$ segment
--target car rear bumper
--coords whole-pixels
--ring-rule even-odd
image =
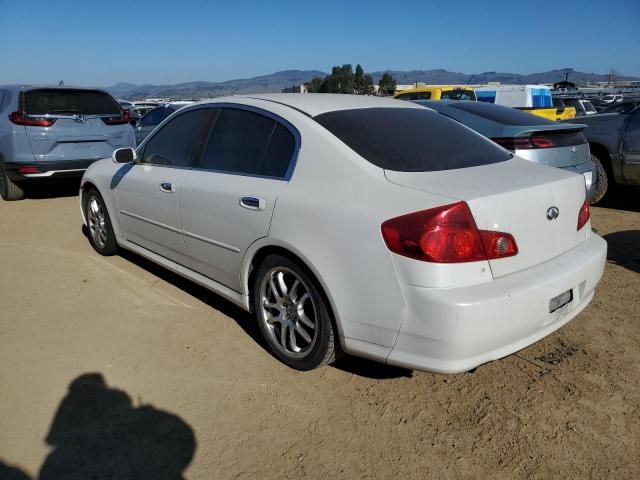
[[[9,178],[16,182],[25,182],[52,181],[67,178],[81,178],[84,172],[96,159],[90,159],[88,160],[41,161],[27,162],[7,162],[4,164],[5,170]],[[27,171],[21,171],[21,169],[32,167]]]
[[[388,364],[442,373],[455,373],[467,371],[479,365],[511,354],[539,340],[567,323],[585,308],[593,297],[594,290],[604,271],[607,247],[603,239],[593,233],[589,239],[570,251],[537,266],[481,284],[464,288],[441,289],[405,286],[407,312],[395,344],[387,360]],[[570,290],[573,299],[564,306],[550,313],[550,299]]]

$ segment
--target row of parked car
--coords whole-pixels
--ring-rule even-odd
[[[2,155],[2,198],[20,199],[22,183],[82,174],[80,205],[89,242],[98,253],[111,256],[124,247],[212,290],[253,314],[272,353],[290,367],[306,370],[331,362],[340,351],[396,365],[442,372],[461,372],[511,353],[542,338],[572,319],[588,304],[605,267],[606,243],[590,230],[588,193],[597,192],[597,163],[591,163],[585,126],[547,121],[524,112],[488,103],[456,100],[406,102],[388,98],[322,94],[272,94],[228,97],[183,106],[170,114],[137,145],[128,114],[107,92],[72,87],[1,87],[0,148]],[[616,151],[619,177],[638,179],[640,162],[624,151]],[[622,122],[625,129],[637,128],[638,111]],[[589,117],[622,118],[622,114]]]

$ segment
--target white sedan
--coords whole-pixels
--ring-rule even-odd
[[[81,207],[90,242],[98,253],[109,256],[121,248],[133,251],[213,291],[254,314],[272,354],[291,367],[305,371],[331,362],[339,351],[395,365],[444,373],[462,372],[517,351],[561,327],[588,306],[604,268],[607,244],[591,231],[583,176],[524,161],[469,129],[425,107],[401,101],[374,97],[320,94],[274,94],[222,98],[185,107],[167,119],[136,149],[121,149],[87,169],[81,185]]]

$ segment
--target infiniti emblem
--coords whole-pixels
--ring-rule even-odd
[[[559,216],[559,210],[556,206],[552,206],[551,208],[550,206],[546,212],[546,216],[549,221],[556,220]]]
[[[83,123],[87,121],[87,116],[83,114],[75,114],[73,117],[74,121],[78,123]]]

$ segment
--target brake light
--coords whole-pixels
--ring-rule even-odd
[[[33,116],[28,116],[21,112],[13,112],[8,116],[11,122],[18,125],[31,126],[50,127],[55,123],[56,119],[54,118],[39,117]]]
[[[492,231],[478,230],[468,205],[464,202],[456,203],[408,214],[385,221],[381,226],[382,236],[388,248],[396,254],[423,261],[437,263],[460,263],[502,258],[516,255],[518,252],[515,240],[510,234]]]
[[[103,117],[102,119],[106,125],[119,125],[129,123],[130,119],[130,116],[128,111],[127,110],[123,110],[120,116],[108,117]]]
[[[557,146],[549,137],[535,136],[531,137],[497,137],[491,138],[492,141],[509,150],[536,149],[552,148]]]
[[[25,174],[27,174],[40,173],[40,169],[36,166],[26,166],[18,168],[18,173]]]
[[[588,199],[585,198],[585,200],[582,205],[579,211],[577,225],[577,231],[581,230],[588,222],[590,218],[589,204]]]

